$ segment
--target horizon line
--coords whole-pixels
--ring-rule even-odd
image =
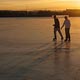
[[[71,10],[80,10],[80,9],[62,9],[64,10],[61,9],[57,10],[56,8],[55,10],[45,9],[33,10],[14,10],[2,9],[4,10],[1,9],[0,11],[60,11]]]

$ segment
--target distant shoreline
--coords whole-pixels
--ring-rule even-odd
[[[4,10],[0,10],[0,17],[51,17],[51,16],[56,14],[57,15],[62,15],[60,16],[64,15],[68,15],[70,17],[80,17],[80,10],[70,9],[66,9],[68,10],[59,11],[55,11],[45,10],[31,11],[12,11]]]
[[[14,16],[6,16],[8,17],[4,16],[0,16],[0,18],[47,18],[45,17],[50,18],[52,17],[50,16],[26,16],[28,17],[22,16],[18,16],[20,17]],[[80,16],[68,16],[71,17],[80,17]],[[60,16],[60,18],[61,18],[61,17]]]

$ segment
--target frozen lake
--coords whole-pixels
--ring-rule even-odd
[[[44,44],[52,42],[53,34],[53,28],[52,24],[54,24],[53,19],[51,18],[0,18],[0,45],[4,46],[3,47],[3,50],[7,45],[7,49],[9,46],[10,48],[13,47],[11,48],[20,47],[25,47],[24,50],[25,48],[30,50],[31,49],[36,46],[44,45]],[[80,39],[79,36],[80,38],[80,36],[76,34],[80,34],[80,23],[79,25],[80,18],[78,17],[70,17],[71,23],[71,36],[72,42],[74,39],[76,43],[76,40]],[[62,16],[60,19],[59,17],[60,23],[61,26],[62,24],[64,20],[64,19]],[[62,32],[65,38],[64,32],[64,30],[63,28]],[[60,40],[60,38],[58,35],[58,40]],[[76,39],[75,37],[76,35]]]
[[[53,28],[52,23],[53,25],[53,19],[51,18],[0,18],[0,80],[80,80],[80,18],[78,17],[70,17],[71,23],[71,42],[67,42],[61,41],[59,36],[58,35],[58,40],[57,42],[53,42],[52,40],[53,36]],[[63,24],[64,18],[59,18],[61,26]],[[62,31],[64,37],[65,37],[64,32],[64,28]]]

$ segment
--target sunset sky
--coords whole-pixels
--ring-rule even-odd
[[[80,9],[80,0],[0,0],[0,10],[58,10],[71,9]]]

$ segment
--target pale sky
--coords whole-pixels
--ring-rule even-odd
[[[70,9],[80,9],[80,0],[0,0],[0,10],[57,10]]]

